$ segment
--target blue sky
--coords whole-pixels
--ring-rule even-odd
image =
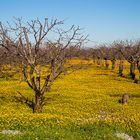
[[[0,21],[4,22],[13,20],[13,16],[18,17],[22,17],[26,20],[29,20],[37,18],[43,19],[46,17],[53,19],[57,18],[61,20],[66,18],[65,24],[69,26],[74,24],[84,28],[86,33],[89,34],[89,38],[94,42],[89,43],[91,45],[95,43],[109,43],[113,41],[113,40],[136,39],[140,38],[140,0],[0,0]]]

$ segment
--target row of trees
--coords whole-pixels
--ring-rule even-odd
[[[109,44],[105,44],[96,46],[92,48],[81,48],[77,50],[75,49],[70,53],[73,54],[71,57],[77,57],[81,59],[93,59],[94,63],[96,60],[97,65],[104,65],[104,61],[105,62],[105,66],[107,70],[108,68],[110,63],[108,62],[111,61],[111,66],[112,70],[114,70],[116,66],[116,60],[119,60],[119,63],[118,72],[120,76],[123,76],[124,64],[125,60],[126,61],[130,64],[130,66],[129,70],[130,76],[136,83],[139,82],[139,76],[136,76],[136,68],[138,71],[140,76],[140,40],[133,40],[127,41],[129,40],[122,41],[123,40],[119,41],[114,41],[113,43]]]
[[[105,45],[100,47],[96,49],[95,49],[93,57],[98,60],[98,62],[99,66],[104,58],[106,63],[105,64],[107,68],[109,64],[108,61],[109,60],[111,60],[112,64],[112,71],[115,67],[115,64],[116,60],[120,60],[119,69],[119,75],[122,76],[123,74],[123,68],[124,60],[127,60],[130,64],[130,75],[132,79],[136,82],[138,82],[139,79],[136,78],[136,72],[135,74],[136,67],[138,70],[140,75],[140,42],[139,40],[135,41],[131,41],[125,40],[127,41],[116,41],[109,45]]]
[[[130,75],[130,76],[135,82],[139,82],[139,77],[136,77],[136,68],[138,71],[140,75],[140,40],[133,40],[127,41],[129,40],[122,41],[114,41],[113,43],[109,44],[105,44],[96,46],[92,48],[74,48],[69,52],[68,53],[71,58],[76,57],[80,58],[81,59],[85,59],[89,60],[94,59],[92,60],[98,64],[96,65],[104,65],[104,61],[106,69],[108,69],[110,64],[109,61],[111,61],[111,69],[114,70],[116,66],[116,60],[119,60],[119,63],[118,72],[120,76],[123,76],[124,62],[127,61],[130,65],[129,71]]]
[[[135,69],[137,68],[140,74],[140,41],[116,41],[111,44],[100,45],[93,48],[80,48],[87,40],[87,36],[83,35],[80,28],[73,25],[67,30],[63,30],[62,26],[64,23],[64,21],[53,20],[49,21],[47,17],[42,23],[39,19],[24,23],[21,19],[15,19],[14,23],[5,25],[5,24],[0,23],[0,73],[3,64],[8,64],[21,67],[21,70],[25,80],[28,85],[34,92],[34,100],[30,101],[20,93],[23,98],[29,106],[32,106],[34,113],[41,113],[45,100],[45,93],[49,92],[51,87],[54,82],[65,69],[65,63],[68,61],[66,60],[74,57],[78,57],[81,59],[92,59],[97,62],[98,65],[102,65],[104,59],[106,68],[110,67],[109,66],[109,61],[113,62],[112,63],[112,70],[115,68],[116,60],[120,60],[119,69],[119,75],[122,76],[123,74],[123,70],[124,60],[127,60],[130,64],[130,75],[135,82],[138,82],[139,79],[136,79]],[[47,70],[45,80],[41,77],[41,65],[45,66]]]

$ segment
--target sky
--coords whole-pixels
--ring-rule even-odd
[[[91,47],[96,44],[106,43],[110,43],[114,41],[115,40],[124,40],[129,39],[127,40],[139,39],[140,37],[140,0],[0,0],[0,21],[3,22],[9,21],[13,20],[13,17],[21,17],[26,20],[32,20],[38,18],[42,20],[47,17],[50,19],[54,19],[65,20],[65,25],[70,27],[72,25],[81,26],[79,27],[84,28],[84,32],[89,35],[89,39],[91,40],[89,44]]]

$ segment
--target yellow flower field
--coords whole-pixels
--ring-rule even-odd
[[[16,92],[19,91],[24,95],[30,99],[33,99],[34,94],[24,81],[20,81],[21,75],[16,73],[15,77],[8,80],[0,79],[0,130],[9,129],[16,129],[23,130],[28,128],[30,130],[41,127],[42,128],[59,126],[60,127],[72,127],[73,125],[78,127],[90,125],[95,125],[106,124],[115,128],[116,129],[124,131],[136,136],[136,139],[140,139],[140,85],[134,83],[131,79],[118,76],[117,72],[118,68],[113,71],[112,72],[111,67],[107,70],[101,66],[98,66],[91,61],[81,60],[72,60],[71,63],[74,64],[82,64],[83,68],[77,70],[71,73],[63,74],[55,81],[51,91],[52,92],[46,93],[46,104],[43,109],[44,109],[42,114],[33,114],[32,109],[27,106],[23,102],[19,102],[18,99],[21,96]],[[129,103],[126,105],[121,105],[118,101],[124,93],[128,93],[130,96]],[[128,75],[129,71],[127,63],[124,75]]]

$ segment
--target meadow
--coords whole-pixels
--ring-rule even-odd
[[[0,78],[0,140],[117,140],[121,139],[116,136],[116,133],[125,133],[131,136],[136,140],[140,140],[140,85],[134,83],[128,76],[129,72],[128,68],[128,64],[125,65],[124,77],[118,77],[118,66],[115,70],[111,70],[111,65],[108,70],[102,66],[98,66],[91,61],[81,60],[74,60],[70,62],[73,64],[81,65],[80,69],[73,71],[71,70],[66,73],[61,75],[54,83],[50,92],[46,94],[47,102],[43,109],[43,113],[39,114],[33,114],[32,109],[28,107],[25,103],[18,100],[21,96],[16,92],[20,91],[24,95],[30,99],[32,99],[33,95],[34,95],[32,91],[24,81],[20,73],[16,73],[13,77],[9,78]],[[128,105],[123,105],[120,103],[118,101],[124,93],[128,93],[130,97]],[[21,132],[21,134],[15,135],[2,134],[2,130],[17,130]]]

